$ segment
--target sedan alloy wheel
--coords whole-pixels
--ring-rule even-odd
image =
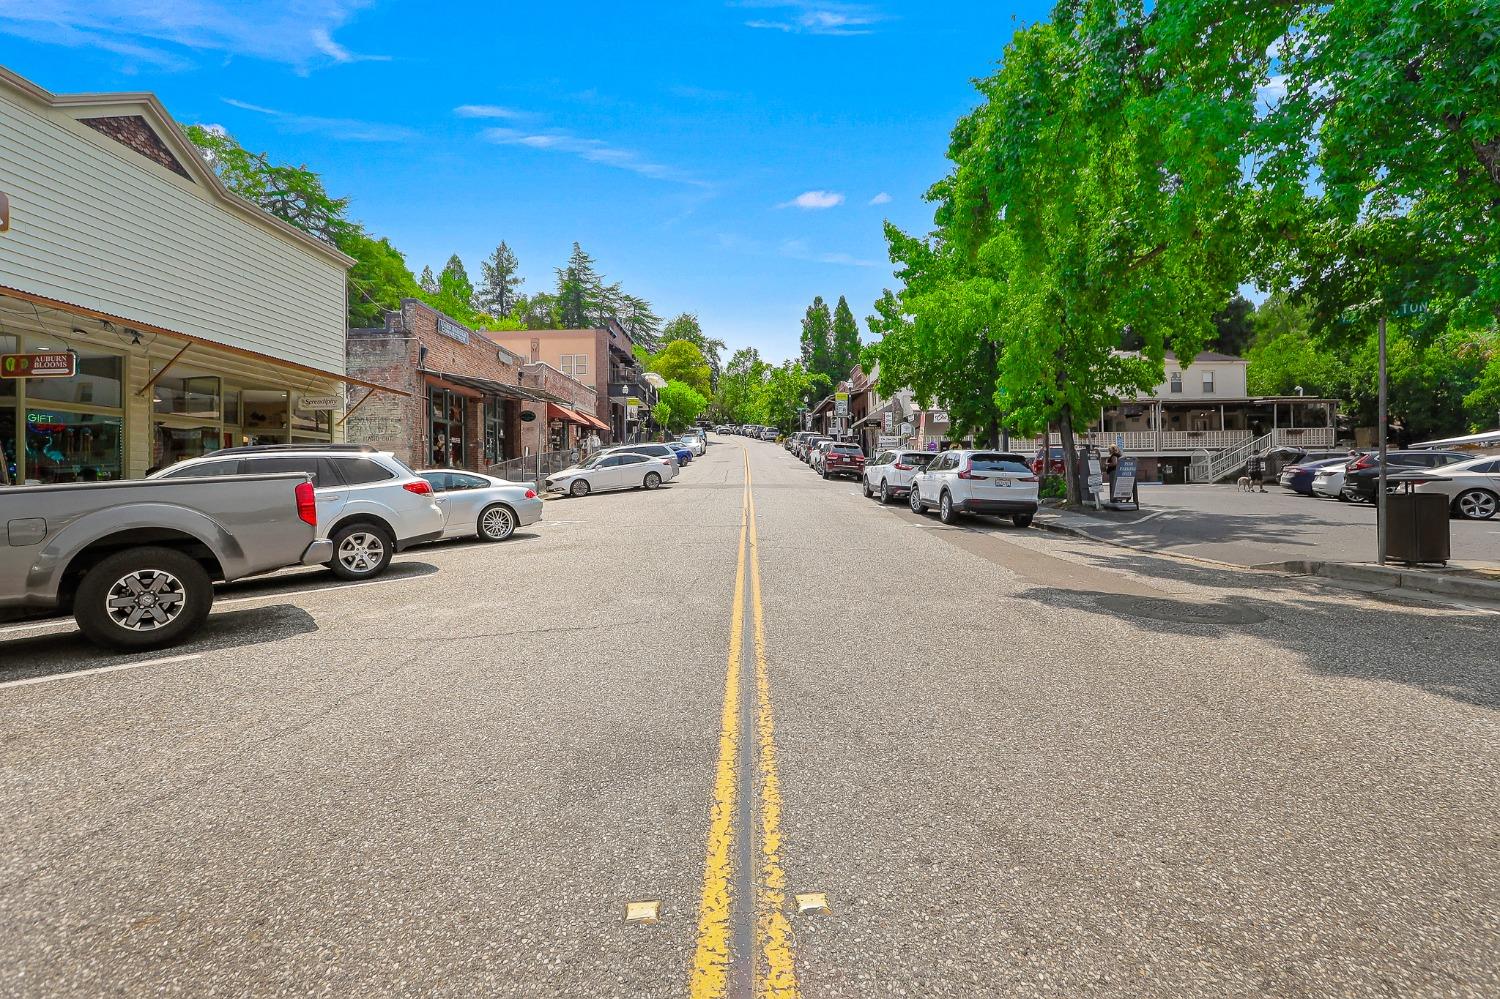
[[[1500,506],[1500,500],[1493,494],[1481,489],[1470,489],[1458,495],[1454,502],[1454,507],[1464,519],[1477,520],[1488,520],[1494,517]]]
[[[569,491],[572,496],[580,498],[588,495],[591,489],[590,483],[584,479],[577,479],[570,486]]]
[[[507,507],[496,505],[485,509],[480,515],[479,524],[479,533],[482,538],[491,541],[503,541],[512,535],[516,527],[516,518]]]

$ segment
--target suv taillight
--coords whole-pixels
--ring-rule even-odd
[[[1348,470],[1360,470],[1371,467],[1375,462],[1372,457],[1373,453],[1369,453],[1360,457],[1348,466]]]
[[[914,466],[900,463],[901,462],[897,462],[893,465],[895,469],[904,471],[908,470],[912,470]]]
[[[419,495],[431,495],[433,491],[430,483],[424,479],[420,478],[403,484],[403,488],[412,493]]]
[[[961,479],[972,479],[976,478],[971,469],[971,465],[966,463],[964,467],[957,473],[957,477]]]
[[[299,519],[306,523],[315,527],[317,526],[317,516],[314,486],[309,482],[305,481],[294,486],[295,500]]]

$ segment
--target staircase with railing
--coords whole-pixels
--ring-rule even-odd
[[[1247,440],[1224,450],[1193,458],[1189,465],[1188,474],[1189,482],[1206,483],[1217,482],[1243,465],[1251,455],[1265,451],[1272,446],[1275,436],[1275,432]]]

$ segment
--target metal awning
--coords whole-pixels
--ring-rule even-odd
[[[528,402],[562,404],[567,401],[555,395],[540,389],[501,382],[497,380],[425,368],[418,368],[421,374],[453,383],[491,396],[514,399]]]

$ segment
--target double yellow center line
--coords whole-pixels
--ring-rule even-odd
[[[691,987],[692,999],[728,999],[729,995],[792,999],[798,995],[790,925],[786,909],[786,878],[781,862],[781,804],[774,737],[754,503],[748,454],[745,450],[745,482],[717,764]],[[754,657],[754,709],[744,695],[743,655],[747,568]]]

